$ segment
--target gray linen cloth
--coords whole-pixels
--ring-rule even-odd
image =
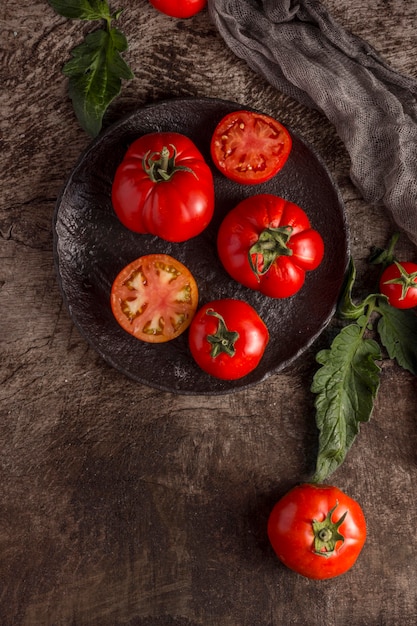
[[[277,89],[302,103],[323,113],[333,125],[345,145],[351,160],[350,178],[367,202],[377,205],[384,205],[399,228],[407,233],[412,242],[417,245],[417,81],[393,70],[366,41],[348,32],[335,21],[323,5],[315,0],[208,0],[209,13],[220,34],[233,52]]]

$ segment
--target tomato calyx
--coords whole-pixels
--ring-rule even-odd
[[[401,286],[401,295],[399,300],[404,300],[406,297],[409,289],[417,289],[417,271],[410,273],[399,263],[395,260],[394,262],[399,272],[399,276],[383,282],[384,285],[397,284]]]
[[[249,263],[251,268],[258,278],[267,273],[275,261],[280,256],[290,256],[294,253],[287,245],[291,237],[293,230],[291,226],[276,227],[278,228],[269,227],[263,230],[260,234],[258,239],[250,248],[248,253]]]
[[[327,558],[331,556],[335,551],[337,542],[344,542],[344,536],[339,532],[339,528],[344,521],[348,512],[348,509],[337,522],[332,522],[332,516],[338,505],[337,500],[335,505],[328,513],[325,519],[320,522],[314,519],[312,522],[314,537],[314,553],[320,556]]]
[[[169,149],[166,145],[159,151],[154,152],[148,151],[143,158],[143,169],[149,177],[153,183],[164,182],[171,180],[175,173],[179,171],[186,171],[197,177],[195,173],[192,169],[185,166],[181,166],[176,165],[177,148],[173,144],[169,144],[172,149],[172,156]]]
[[[211,315],[217,318],[218,322],[218,327],[215,334],[207,335],[207,340],[212,346],[210,354],[213,358],[217,357],[219,354],[224,353],[231,357],[232,357],[236,354],[235,343],[239,337],[239,333],[235,331],[230,331],[227,326],[223,317],[213,309],[208,309],[206,312],[207,315]]]

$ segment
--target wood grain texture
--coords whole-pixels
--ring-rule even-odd
[[[63,305],[57,284],[52,255],[52,219],[56,199],[69,173],[90,140],[75,121],[60,68],[90,26],[58,17],[43,0],[3,0],[0,8],[1,68],[0,326],[0,613],[2,626],[353,626],[414,626],[417,622],[417,539],[415,533],[415,486],[417,477],[416,380],[387,359],[383,360],[381,385],[371,422],[365,425],[342,467],[334,474],[334,483],[360,501],[367,516],[369,537],[359,561],[347,575],[323,583],[306,580],[284,568],[273,555],[265,534],[266,521],[274,501],[297,482],[308,479],[313,469],[317,443],[313,404],[309,388],[315,369],[314,352],[330,343],[331,326],[293,367],[246,391],[219,397],[173,395],[137,385],[106,365],[79,335]],[[136,74],[107,112],[106,126],[141,105],[177,96],[213,96],[256,107],[292,126],[319,151],[343,193],[351,235],[351,246],[363,292],[373,284],[365,261],[373,245],[383,246],[394,229],[383,209],[365,204],[349,180],[349,156],[327,120],[272,89],[226,48],[204,11],[189,20],[174,20],[157,13],[145,0],[125,0],[120,25],[130,43],[126,58]],[[417,56],[417,1],[326,0],[325,4],[345,27],[366,38],[398,70],[415,76]],[[397,249],[402,256],[416,257],[416,250],[403,239]]]

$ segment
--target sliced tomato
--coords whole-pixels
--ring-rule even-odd
[[[286,163],[292,147],[292,140],[289,131],[279,122],[273,118],[261,113],[243,110],[228,113],[217,125],[211,139],[211,154],[214,164],[225,176],[234,181],[243,184],[256,184],[264,182],[276,175]]]
[[[197,284],[189,269],[180,262],[169,255],[161,254],[149,254],[135,260],[122,269],[113,282],[111,293],[111,307],[116,320],[124,330],[143,341],[151,343],[163,343],[175,338],[185,331],[191,322],[198,304],[198,289]]]

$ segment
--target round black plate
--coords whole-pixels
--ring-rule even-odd
[[[256,186],[244,186],[231,182],[216,170],[211,161],[209,147],[214,128],[225,114],[243,107],[233,102],[210,99],[175,99],[143,107],[115,124],[96,139],[82,156],[69,178],[57,203],[54,218],[54,255],[62,295],[71,317],[82,335],[110,365],[136,381],[164,391],[186,394],[217,394],[236,391],[260,381],[285,367],[309,347],[333,316],[348,262],[348,241],[345,215],[341,196],[322,161],[292,130],[293,146],[289,159],[280,173],[270,181]],[[255,371],[238,381],[223,381],[207,375],[195,364],[188,350],[188,332],[165,344],[148,344],[137,340],[121,329],[113,317],[109,303],[111,285],[118,272],[132,260],[149,253],[167,253],[183,262],[195,276],[199,289],[200,305],[210,300],[227,297],[243,299],[255,308],[269,327],[270,341],[261,363]],[[121,225],[113,211],[111,201],[111,185],[115,171],[130,143],[139,136],[153,131],[176,131],[184,134],[193,140],[212,168],[215,182],[216,205],[214,218],[208,228],[198,237],[179,244],[171,244],[153,236],[134,234]],[[325,245],[325,257],[319,268],[308,274],[303,288],[292,298],[281,300],[268,298],[244,287],[229,278],[218,260],[216,249],[216,233],[224,215],[242,199],[260,193],[273,193],[296,203],[306,211],[313,225],[322,235]]]

